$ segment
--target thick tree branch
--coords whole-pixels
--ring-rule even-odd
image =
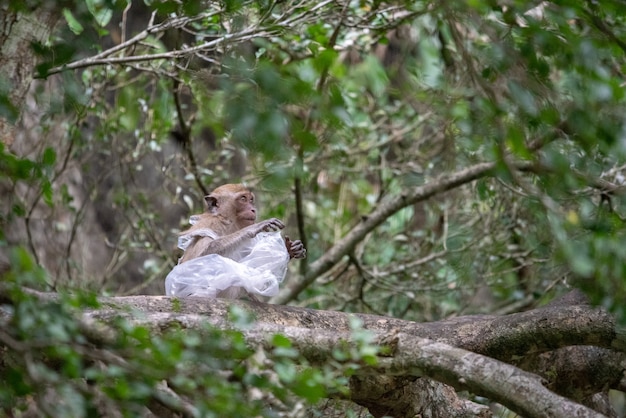
[[[562,396],[579,401],[589,406],[586,402],[602,388],[607,387],[619,390],[624,390],[619,385],[620,378],[624,376],[624,369],[626,358],[624,353],[608,349],[591,346],[584,345],[564,347],[548,352],[527,355],[511,364],[541,376],[545,379],[547,388]]]
[[[547,389],[539,377],[492,358],[441,342],[415,335],[416,331],[437,336],[439,340],[460,341],[475,347],[481,347],[488,352],[494,351],[494,345],[481,342],[483,332],[499,347],[511,346],[500,353],[522,355],[521,350],[513,349],[512,345],[523,340],[530,340],[536,343],[534,347],[523,345],[522,349],[533,352],[563,344],[594,340],[610,346],[610,332],[601,332],[599,337],[587,334],[589,323],[601,323],[607,317],[597,317],[602,312],[587,306],[556,306],[499,318],[479,316],[428,324],[420,324],[367,315],[348,315],[335,312],[321,312],[256,303],[235,302],[249,307],[259,320],[254,327],[242,331],[249,344],[271,349],[270,336],[277,333],[288,337],[304,357],[312,364],[325,364],[333,358],[333,351],[352,339],[348,324],[349,316],[356,316],[362,319],[365,327],[376,333],[380,342],[390,334],[389,327],[392,322],[404,332],[393,332],[396,345],[391,357],[381,357],[377,366],[359,368],[357,374],[361,376],[380,375],[429,377],[460,390],[468,390],[497,401],[514,411],[528,417],[601,417],[602,415],[558,395]],[[200,330],[207,320],[222,328],[232,328],[226,317],[228,304],[220,300],[188,299],[177,301],[179,313],[173,314],[162,312],[162,302],[173,302],[165,298],[150,298],[149,308],[138,315],[130,315],[129,319],[135,324],[149,327],[156,331],[175,326]],[[136,306],[134,298],[116,298],[111,300]],[[89,316],[107,318],[112,312],[94,311]],[[199,307],[200,313],[191,313],[192,307]],[[279,319],[282,310],[288,312]],[[508,327],[517,328],[512,334]]]
[[[493,417],[493,413],[487,405],[481,405],[466,399],[455,391],[451,386],[426,378],[384,376],[386,375],[369,376],[355,375],[350,378],[351,400],[356,403],[367,408],[374,417],[392,416],[397,418],[432,417],[487,418]]]
[[[366,330],[387,333],[399,330],[409,335],[430,339],[490,356],[503,361],[511,361],[519,356],[550,351],[562,347],[574,345],[591,345],[615,350],[619,344],[619,337],[616,331],[614,318],[605,311],[585,304],[569,305],[556,304],[529,311],[500,316],[479,315],[458,317],[430,323],[419,323],[381,316],[355,313],[349,314],[333,311],[323,311],[253,302],[200,298],[194,297],[179,299],[162,296],[131,296],[101,299],[106,307],[88,314],[93,319],[106,318],[119,315],[120,308],[129,308],[149,316],[153,329],[163,329],[176,322],[188,328],[196,328],[207,320],[221,327],[229,327],[229,309],[232,304],[237,304],[249,311],[256,319],[257,325],[270,324],[300,328],[346,332],[350,331],[350,320],[358,317]]]
[[[511,410],[527,417],[602,417],[603,415],[555,394],[544,387],[539,377],[493,359],[441,343],[410,336],[400,335],[397,354],[390,358],[382,358],[377,366],[361,368],[359,374],[373,373],[398,374],[404,375],[409,374],[419,375],[422,373],[436,380],[450,385],[459,390],[468,390],[501,403]]]
[[[358,318],[364,329],[376,332],[390,333],[400,330],[409,335],[438,341],[508,362],[525,355],[542,353],[569,346],[593,346],[626,352],[623,341],[624,335],[616,327],[615,319],[606,310],[590,306],[580,291],[573,291],[541,308],[502,316],[490,315],[478,315],[464,316],[428,323],[420,323],[377,315],[323,311],[240,300],[235,301],[197,297],[177,298],[162,296],[134,296],[99,298],[102,308],[87,311],[79,324],[86,329],[96,325],[98,320],[106,321],[124,314],[134,319],[136,312],[151,319],[145,323],[157,331],[178,324],[191,329],[202,326],[207,320],[219,327],[230,327],[229,313],[232,305],[237,305],[246,310],[255,318],[257,325],[270,324],[300,328],[346,332],[351,331],[350,320]],[[111,329],[101,323],[93,336],[108,339],[113,338]],[[58,294],[29,291],[29,293],[43,299],[56,299]],[[8,298],[3,296],[3,290],[0,286],[0,301],[9,302]]]
[[[257,318],[255,324],[242,332],[250,346],[269,348],[272,334],[284,334],[311,364],[326,364],[333,359],[333,350],[352,340],[351,322],[358,317],[363,328],[372,332],[378,344],[391,347],[390,355],[380,358],[377,366],[359,368],[360,382],[373,376],[406,379],[408,385],[415,377],[428,377],[461,390],[469,390],[492,399],[525,416],[601,416],[588,409],[562,397],[566,396],[581,402],[591,394],[611,387],[618,388],[623,374],[624,353],[610,350],[619,339],[612,316],[587,304],[576,291],[560,300],[540,309],[503,316],[469,316],[423,324],[379,316],[314,310],[252,302],[199,298],[148,297],[144,296],[101,298],[102,307],[86,311],[77,318],[82,334],[95,346],[105,349],[116,341],[114,326],[106,325],[124,317],[130,324],[147,327],[157,334],[174,327],[202,332],[208,322],[219,328],[231,330],[234,326],[229,318],[230,307],[235,303]],[[580,387],[580,380],[570,373],[576,364],[568,368],[568,359],[584,363],[588,370],[602,370]],[[547,382],[504,361],[519,365],[524,369],[543,374],[551,379]],[[56,294],[29,292],[43,299],[56,299]],[[5,345],[11,346],[12,339],[0,338]],[[10,295],[6,294],[2,301],[11,303]],[[559,394],[551,392],[548,388],[558,390]]]

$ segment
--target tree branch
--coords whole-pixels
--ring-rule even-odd
[[[486,162],[471,166],[455,173],[443,175],[428,183],[414,188],[406,193],[395,196],[390,200],[380,205],[368,215],[362,217],[361,221],[319,259],[310,264],[306,275],[299,280],[288,284],[272,302],[279,304],[285,304],[294,299],[308,286],[320,276],[329,270],[346,255],[350,253],[358,243],[362,241],[366,235],[380,225],[393,214],[406,207],[428,199],[435,195],[450,190],[491,174],[496,166],[496,162]],[[527,161],[526,162],[512,163],[513,167],[520,169],[528,168],[531,164]]]
[[[586,407],[555,394],[544,387],[540,378],[508,364],[477,354],[441,343],[401,334],[399,335],[398,354],[390,358],[382,358],[376,366],[362,368],[357,371],[358,375],[374,374],[401,374],[426,375],[436,380],[450,385],[459,390],[468,390],[498,402],[522,416],[542,418],[547,416],[567,418],[572,417],[601,417],[605,416]]]
[[[198,298],[175,299],[163,297],[126,297],[102,300],[107,304],[114,303],[140,309],[141,314],[126,314],[133,325],[147,326],[156,332],[173,327],[201,330],[207,321],[223,329],[233,329],[227,315],[230,304],[238,304],[256,315],[257,321],[253,327],[241,331],[251,346],[271,349],[270,335],[282,334],[291,340],[294,347],[312,364],[325,364],[333,358],[333,350],[351,340],[350,318],[356,317],[362,320],[364,328],[375,333],[377,341],[386,341],[393,335],[395,348],[389,357],[380,357],[377,366],[360,366],[356,373],[363,378],[381,375],[427,377],[452,386],[459,390],[468,390],[501,403],[511,410],[528,417],[601,417],[602,415],[548,390],[540,377],[486,355],[507,359],[575,344],[595,344],[610,347],[615,336],[613,319],[605,312],[587,305],[556,305],[501,317],[481,316],[464,317],[424,324],[371,315],[326,312],[240,301],[227,301]],[[92,318],[109,318],[118,310],[106,309],[89,313]]]
[[[247,310],[255,317],[257,325],[273,324],[324,331],[349,332],[351,318],[358,318],[362,323],[363,328],[375,332],[389,332],[393,330],[400,330],[409,335],[434,340],[509,362],[525,354],[546,352],[562,347],[576,345],[591,345],[615,350],[619,339],[614,318],[604,310],[576,302],[572,305],[564,304],[549,305],[542,308],[502,316],[480,315],[465,316],[427,323],[419,323],[383,316],[355,313],[349,314],[333,311],[323,311],[239,300],[233,301],[192,297],[180,299],[161,296],[129,296],[125,297],[102,298],[103,308],[90,312],[87,316],[97,319],[107,319],[111,316],[118,316],[120,307],[128,307],[147,316],[145,326],[150,326],[156,330],[168,328],[174,322],[186,328],[195,328],[207,320],[220,327],[229,327],[229,309],[234,303]]]

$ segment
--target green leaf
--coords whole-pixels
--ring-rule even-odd
[[[203,11],[205,6],[203,2],[199,0],[183,0],[183,11],[186,15],[191,16],[197,15]]]
[[[517,125],[509,125],[507,132],[506,142],[512,152],[521,158],[530,158],[531,156],[526,146],[525,142],[525,138],[523,130]]]
[[[134,131],[138,126],[140,117],[140,113],[138,99],[136,95],[136,90],[130,88],[126,88],[121,91],[118,97],[118,109],[121,114],[119,118],[119,122],[122,127],[128,131]]]
[[[291,386],[293,392],[297,395],[305,399],[311,403],[314,403],[318,401],[326,395],[326,391],[324,386],[320,380],[320,373],[310,367],[299,372],[297,376],[297,380]]]
[[[42,195],[46,204],[51,207],[53,206],[53,191],[51,182],[47,180],[44,180],[41,185],[42,193]]]
[[[83,27],[80,23],[74,16],[70,10],[64,7],[63,12],[64,16],[68,25],[70,29],[74,34],[78,35],[83,32],[84,28]]]
[[[318,54],[315,58],[313,62],[314,62],[314,66],[318,71],[322,71],[328,69],[334,63],[338,56],[338,52],[333,49],[325,49]]]
[[[10,124],[14,124],[17,120],[19,116],[19,110],[11,101],[8,95],[3,92],[0,95],[0,116],[6,119]]]
[[[254,322],[254,315],[249,311],[238,305],[232,305],[229,309],[229,320],[232,321],[235,326],[239,328],[246,329],[250,327]]]
[[[85,0],[89,11],[92,15],[100,27],[104,27],[108,25],[113,15],[113,10],[107,7],[104,0]]]
[[[529,90],[518,83],[512,80],[507,84],[510,90],[510,94],[512,99],[523,111],[532,116],[536,116],[538,112],[537,105],[535,99],[533,95]]]
[[[277,374],[280,379],[285,383],[289,384],[294,381],[297,375],[297,371],[294,363],[290,362],[277,362],[274,367],[274,370]]]
[[[46,147],[43,154],[42,159],[42,164],[45,166],[53,166],[56,161],[56,154],[55,150],[51,147]]]
[[[12,391],[15,395],[19,396],[23,396],[27,395],[33,391],[33,387],[28,383],[25,374],[28,372],[20,370],[11,367],[9,367],[3,371],[3,381],[9,385],[3,389]],[[2,389],[5,383],[0,383],[0,389]]]
[[[292,344],[291,342],[288,338],[281,334],[274,334],[272,338],[272,344],[276,347],[292,348]]]

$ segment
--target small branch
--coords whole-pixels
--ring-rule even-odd
[[[298,170],[301,173],[297,173],[294,179],[294,188],[296,211],[297,229],[298,227],[299,238],[302,242],[305,249],[308,248],[308,241],[305,226],[304,216],[302,183],[301,172],[302,162],[301,147],[298,153]],[[300,261],[300,273],[303,277],[306,274],[308,263],[306,258]]]
[[[611,29],[597,14],[596,10],[593,11],[595,12],[585,11],[594,26],[601,32],[611,41],[618,45],[626,53],[626,42],[622,41]],[[598,8],[594,5],[593,2],[589,2],[592,6],[593,10]]]
[[[127,32],[127,16],[130,9],[133,3],[129,1],[127,5],[123,11],[122,15],[121,30],[121,42],[123,45],[126,41],[127,35],[126,30]],[[149,25],[150,26],[151,26],[155,16],[156,12],[153,12]]]
[[[218,38],[193,47],[162,53],[105,58],[112,53],[136,43],[148,36],[151,32],[147,29],[130,40],[95,56],[84,59],[50,69],[45,77],[64,71],[77,69],[100,65],[112,65],[116,64],[120,65],[146,61],[161,60],[172,60],[194,55],[201,51],[212,49],[228,41],[245,41],[260,37],[265,37],[270,36],[272,32],[249,30],[234,34],[225,34]]]
[[[156,388],[156,390],[152,396],[152,400],[149,409],[153,409],[155,404],[172,412],[171,416],[175,417],[179,415],[175,413],[182,414],[183,417],[188,418],[201,416],[200,411],[192,404],[184,400],[165,383],[163,383]]]
[[[336,46],[337,40],[345,18],[347,13],[349,3],[346,1],[342,10],[340,19],[331,36],[328,43],[327,48],[331,50]],[[320,94],[323,91],[330,67],[330,63],[324,67],[321,74],[317,84],[317,90]]]
[[[179,84],[177,81],[174,81],[173,95],[180,128],[180,133],[172,132],[172,134],[181,144],[184,152],[189,162],[190,170],[198,187],[204,195],[208,195],[209,193],[204,184],[198,172],[197,164],[191,143],[191,128],[190,124],[186,123],[182,110],[178,88]]]
[[[393,267],[383,273],[386,275],[396,275],[414,269],[418,266],[429,263],[434,260],[441,258],[445,256],[452,251],[448,250],[442,250],[442,251],[431,253],[426,256],[416,260],[403,264]],[[457,249],[451,252],[459,252]]]
[[[304,152],[302,146],[299,146],[297,150],[296,163],[297,164],[294,182],[294,187],[296,206],[296,215],[299,234],[299,238],[307,249],[308,245],[306,231],[304,225],[304,218],[302,183]],[[327,47],[329,49],[334,49],[347,12],[349,3],[346,2],[342,10],[341,17],[330,38]],[[316,88],[319,93],[323,91],[329,71],[330,63],[323,68]],[[309,262],[305,259],[300,262],[300,275],[305,277]],[[305,130],[309,130],[312,124],[311,112],[309,112],[305,124]]]

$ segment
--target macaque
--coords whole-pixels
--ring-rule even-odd
[[[195,217],[195,223],[180,235],[193,234],[194,230],[209,229],[215,232],[215,237],[199,235],[194,237],[181,258],[180,263],[184,263],[192,259],[210,254],[215,254],[227,256],[261,232],[269,232],[283,229],[284,225],[280,220],[273,218],[256,223],[255,195],[242,184],[227,184],[217,188],[204,198],[207,204],[207,211]],[[306,250],[300,240],[293,241],[285,236],[285,245],[290,258],[306,258]],[[237,298],[248,294],[243,288],[231,287],[220,292],[217,296],[224,298]],[[253,295],[247,295],[253,299]]]

